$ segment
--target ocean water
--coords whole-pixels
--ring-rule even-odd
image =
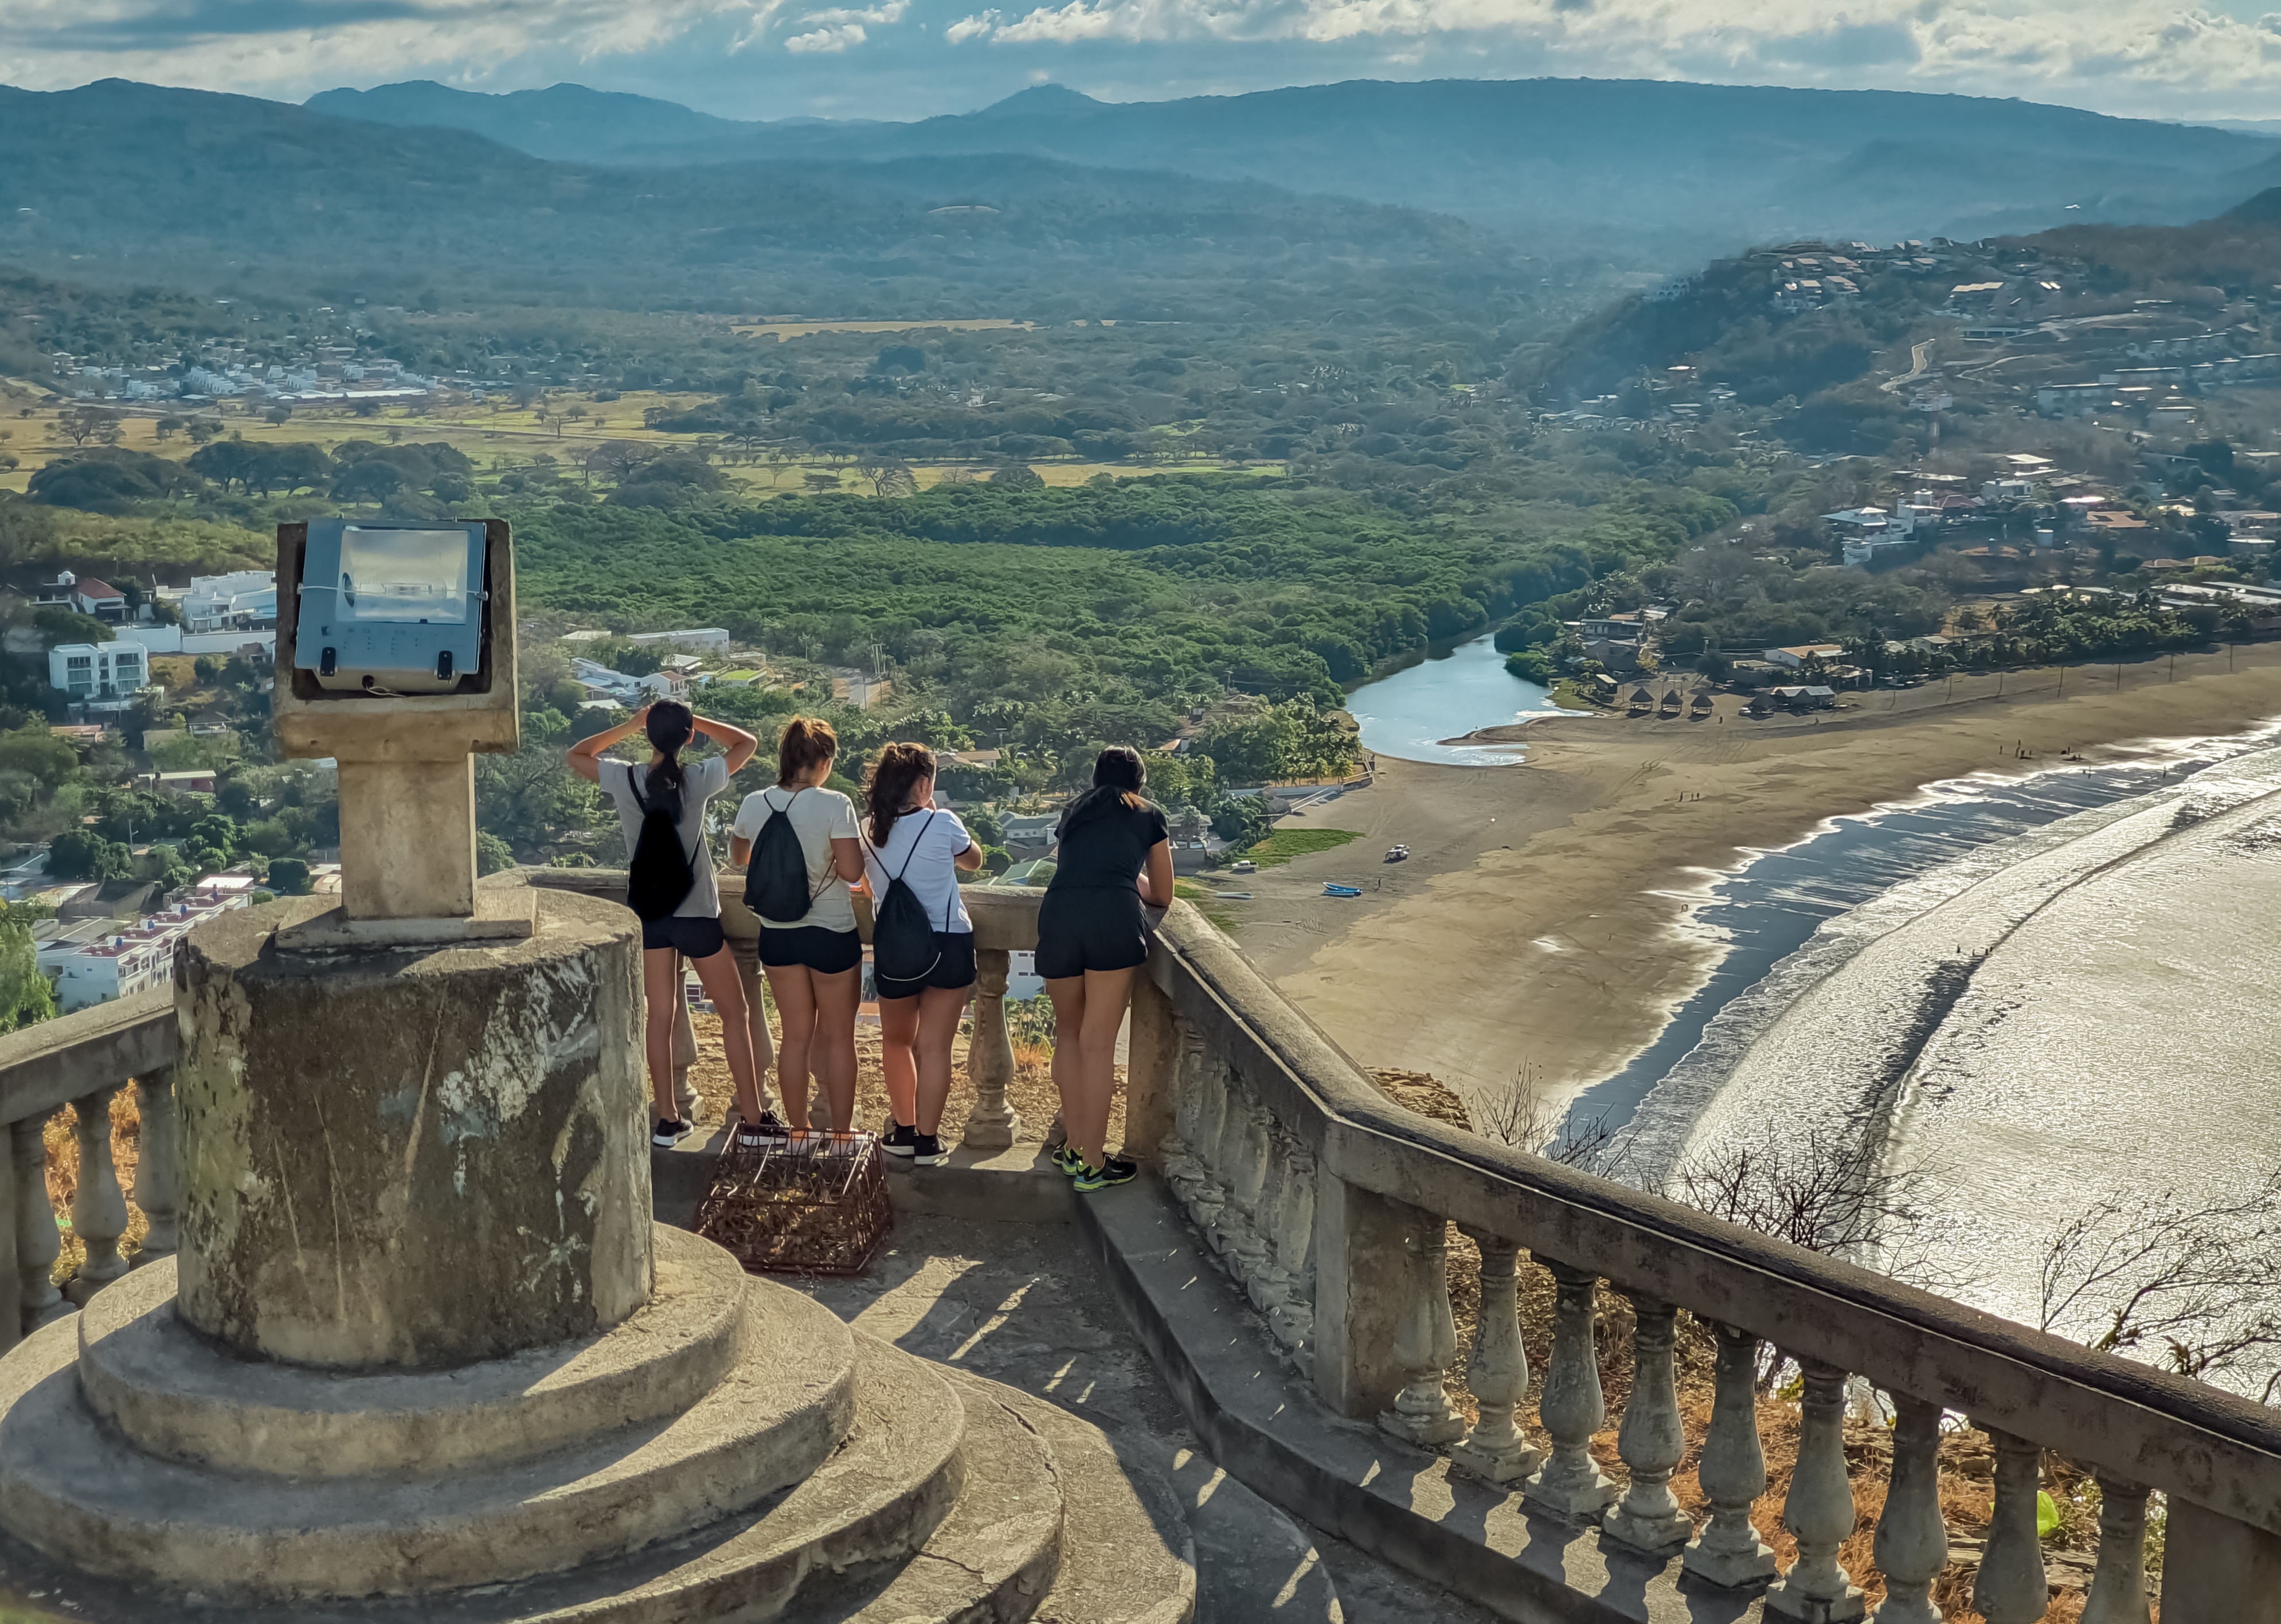
[[[1447,746],[1437,742],[1486,727],[1507,724],[1529,716],[1568,714],[1551,704],[1548,689],[1510,675],[1488,635],[1352,691],[1347,707],[1359,724],[1361,741],[1366,750],[1410,761],[1458,766],[1508,766],[1522,759],[1519,746]]]
[[[1668,1167],[1741,1057],[1805,989],[1884,931],[2032,854],[2038,832],[2080,813],[2118,805],[2218,762],[2276,743],[2281,731],[2267,729],[2236,737],[2169,741],[2130,763],[2059,768],[2015,779],[1979,775],[1933,784],[1910,800],[1833,820],[1792,846],[1757,853],[1738,868],[1710,879],[1684,928],[1717,945],[1718,959],[1706,982],[1675,1010],[1657,1039],[1613,1075],[1583,1090],[1571,1107],[1571,1120],[1633,1129],[1637,1154]]]

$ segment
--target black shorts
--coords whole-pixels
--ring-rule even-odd
[[[854,969],[862,963],[862,943],[857,931],[837,931],[817,926],[776,928],[762,926],[758,940],[758,956],[762,966],[774,968],[803,967],[822,974],[839,974]]]
[[[1087,971],[1110,971],[1136,968],[1148,958],[1148,942],[1142,904],[1136,890],[1049,890],[1040,907],[1035,971],[1048,980],[1072,978]]]
[[[974,940],[971,932],[936,932],[933,938],[939,957],[932,970],[925,976],[908,980],[896,980],[877,975],[875,965],[874,986],[879,999],[900,999],[916,995],[928,989],[961,990],[973,986],[978,979]]]
[[[643,946],[645,950],[672,949],[692,961],[709,958],[725,947],[725,937],[717,917],[673,916],[643,922]]]

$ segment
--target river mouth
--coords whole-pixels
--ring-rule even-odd
[[[1368,753],[1431,764],[1473,767],[1511,766],[1523,760],[1526,747],[1515,744],[1464,744],[1463,738],[1484,728],[1504,726],[1533,717],[1567,715],[1553,704],[1548,689],[1508,673],[1491,634],[1484,634],[1351,691],[1347,708],[1359,726],[1361,745]]]

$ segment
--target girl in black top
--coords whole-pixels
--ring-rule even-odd
[[[1093,788],[1069,805],[1059,824],[1055,871],[1040,906],[1036,966],[1053,1003],[1057,1033],[1051,1070],[1062,1100],[1066,1138],[1055,1158],[1082,1192],[1130,1180],[1138,1169],[1126,1158],[1106,1156],[1104,1144],[1113,1086],[1114,1049],[1137,971],[1148,954],[1144,905],[1168,907],[1174,891],[1167,824],[1162,810],[1141,798],[1145,770],[1138,754],[1122,746],[1103,750],[1095,763]]]

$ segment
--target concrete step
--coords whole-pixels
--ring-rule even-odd
[[[80,1391],[89,1408],[146,1454],[237,1471],[313,1478],[384,1473],[432,1474],[519,1461],[686,1412],[723,1382],[740,1354],[746,1277],[730,1253],[684,1232],[654,1227],[656,1289],[651,1302],[617,1327],[584,1341],[446,1371],[348,1374],[236,1359],[189,1330],[174,1311],[175,1259],[167,1258],[135,1271],[95,1297],[80,1317]],[[851,1370],[854,1348],[843,1337],[836,1345]]]
[[[778,1624],[989,1624],[1029,1619],[1055,1581],[1065,1537],[1063,1479],[1053,1451],[998,1385],[936,1365],[957,1392],[965,1412],[964,1484],[957,1504],[918,1554],[902,1561],[867,1565],[805,1590]]]
[[[1196,1624],[1344,1624],[1345,1617],[1334,1583],[1311,1535],[1303,1527],[1201,1455],[1190,1455],[1173,1475],[1195,1546],[1199,1589]]]
[[[742,1321],[739,1358],[727,1377],[682,1414],[513,1465],[435,1475],[300,1478],[228,1472],[145,1455],[100,1422],[79,1396],[76,1326],[67,1320],[43,1329],[0,1367],[0,1522],[28,1543],[77,1567],[151,1585],[269,1599],[439,1591],[568,1569],[619,1556],[705,1526],[810,1479],[845,1439],[855,1412],[853,1333],[833,1315],[795,1292],[754,1281],[741,1287],[753,1301]]]
[[[965,1411],[960,1396],[933,1366],[855,1333],[854,1420],[839,1449],[788,1491],[759,1507],[621,1558],[516,1583],[368,1601],[298,1600],[256,1605],[197,1590],[169,1590],[68,1570],[14,1538],[0,1536],[0,1602],[20,1605],[20,1616],[30,1620],[98,1619],[108,1624],[756,1624],[781,1617],[807,1588],[862,1564],[901,1562],[926,1545],[957,1502],[963,1484]],[[766,1319],[794,1294],[766,1287]],[[0,1454],[9,1453],[14,1417],[0,1421]],[[242,1480],[222,1479],[225,1492]]]
[[[1179,1497],[1142,1452],[1050,1402],[987,1383],[1036,1427],[1051,1447],[1062,1480],[1065,1502],[1062,1563],[1053,1589],[1031,1615],[1040,1624],[1191,1624],[1197,1606],[1197,1574],[1195,1551]]]

